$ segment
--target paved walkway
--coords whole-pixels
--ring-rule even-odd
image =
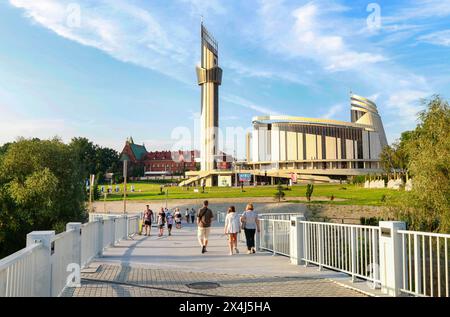
[[[363,296],[365,294],[345,286],[353,286],[346,275],[327,270],[318,271],[317,267],[307,267],[289,264],[289,258],[282,256],[274,256],[270,253],[262,252],[248,255],[243,244],[239,245],[241,254],[228,256],[226,238],[222,233],[222,227],[213,227],[211,234],[207,253],[202,254],[196,238],[196,228],[192,225],[186,225],[180,230],[173,228],[173,236],[156,237],[156,228],[152,228],[152,237],[137,236],[132,240],[122,241],[120,244],[106,250],[103,257],[91,263],[92,272],[82,272],[82,286],[78,288],[68,288],[62,296],[165,296],[276,296]],[[209,289],[198,289],[188,285],[196,282],[209,282],[216,283],[217,288]]]

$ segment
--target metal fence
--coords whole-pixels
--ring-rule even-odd
[[[330,223],[321,223],[302,221],[299,224],[304,226],[303,230],[304,256],[302,259],[307,263],[313,263],[320,267],[325,267],[343,272],[349,274],[354,278],[357,277],[377,283],[380,283],[379,274],[379,228],[370,226],[336,224]]]
[[[403,230],[397,231],[401,235],[402,255],[402,279],[403,281],[401,291],[404,293],[417,296],[435,296],[439,297],[444,296],[449,297],[449,262],[448,260],[450,235],[446,234],[429,233]]]
[[[260,220],[259,249],[260,249],[272,252],[275,254],[278,254],[288,256],[290,255],[290,220],[286,220],[266,219],[262,218]]]
[[[138,233],[139,223],[139,216],[118,216],[105,219],[97,217],[96,221],[83,224],[75,224],[77,229],[72,227],[57,235],[52,231],[38,231],[30,233],[27,237],[27,247],[5,258],[0,260],[0,297],[23,296],[59,296],[65,289],[69,275],[68,268],[69,264],[78,264],[81,268],[85,266],[95,257],[102,254],[104,248]],[[29,238],[31,234],[33,239]]]
[[[81,238],[81,267],[85,267],[93,258],[100,254],[101,250],[99,243],[100,239],[99,238],[101,233],[100,229],[101,225],[100,221],[86,223],[81,226],[82,233]]]
[[[18,297],[33,296],[39,293],[43,285],[42,280],[49,280],[45,277],[50,273],[47,272],[45,264],[47,257],[46,249],[43,247],[42,243],[36,243],[21,250],[1,260],[0,261],[0,297]]]

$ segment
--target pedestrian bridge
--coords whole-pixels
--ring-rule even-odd
[[[68,223],[66,232],[56,235],[51,231],[31,232],[27,237],[27,247],[0,261],[0,296],[280,296],[412,296],[449,296],[448,259],[448,242],[450,235],[444,235],[406,231],[402,222],[382,222],[379,227],[312,222],[306,221],[301,214],[261,214],[261,231],[257,238],[258,253],[247,255],[245,245],[241,240],[239,246],[240,254],[229,256],[226,237],[223,233],[223,213],[219,213],[211,232],[207,253],[202,254],[197,240],[195,224],[184,224],[182,229],[173,228],[171,236],[157,237],[157,228],[153,228],[151,237],[138,235],[140,215],[111,215],[91,214],[88,224]]]

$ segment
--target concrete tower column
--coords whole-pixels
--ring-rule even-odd
[[[218,116],[219,106],[218,101],[219,87],[222,77],[222,70],[218,65],[218,44],[202,24],[201,27],[201,62],[197,69],[198,84],[200,85],[201,89],[201,171],[210,171],[216,169],[216,165],[215,158],[217,154],[218,146]]]

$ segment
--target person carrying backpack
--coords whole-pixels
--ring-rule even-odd
[[[206,249],[208,243],[208,239],[210,231],[211,223],[214,217],[212,212],[208,207],[208,202],[209,201],[205,200],[202,208],[199,209],[197,217],[198,231],[198,240],[202,248],[201,250],[202,254],[208,251]]]

